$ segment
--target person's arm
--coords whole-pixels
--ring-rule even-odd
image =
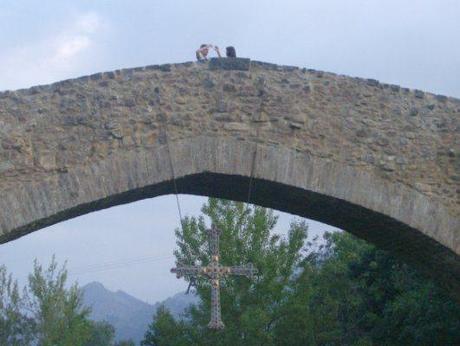
[[[221,56],[220,51],[218,46],[214,46],[214,48],[219,58],[221,58]]]
[[[202,60],[204,59],[203,55],[201,51],[201,49],[197,49],[199,50],[196,50],[196,57],[198,61]]]

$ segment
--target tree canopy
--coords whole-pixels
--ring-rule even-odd
[[[54,258],[46,269],[35,260],[33,272],[29,276],[27,285],[21,295],[17,283],[7,271],[4,266],[0,266],[0,345],[17,346],[28,346],[32,345],[45,346],[109,346],[114,345],[114,328],[106,322],[96,322],[89,320],[89,309],[83,306],[81,291],[76,283],[67,288],[67,271],[64,264],[60,268]]]
[[[221,230],[220,254],[222,265],[237,265],[252,262],[260,273],[253,282],[243,277],[229,277],[223,280],[221,289],[222,319],[227,327],[221,331],[208,330],[207,326],[210,316],[210,283],[201,277],[196,280],[196,293],[201,299],[199,304],[190,308],[181,320],[175,320],[164,307],[156,313],[143,341],[143,345],[374,345],[454,345],[460,343],[460,307],[431,281],[387,253],[344,232],[328,234],[321,240],[309,241],[307,224],[303,221],[292,222],[285,238],[273,233],[277,219],[270,210],[241,203],[214,199],[210,199],[202,208],[203,215],[184,219],[182,228],[176,230],[178,248],[174,253],[178,263],[205,265],[210,261],[205,216]]]

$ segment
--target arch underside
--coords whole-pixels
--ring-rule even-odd
[[[406,261],[413,264],[434,278],[460,301],[460,259],[456,248],[457,220],[444,211],[441,204],[428,203],[425,196],[399,185],[389,185],[373,174],[313,157],[279,146],[268,146],[235,139],[204,136],[177,140],[152,149],[115,155],[108,160],[100,161],[89,166],[76,168],[50,178],[37,185],[20,184],[1,201],[5,216],[0,227],[3,233],[0,237],[0,244],[52,224],[94,211],[147,198],[174,193],[173,175],[179,193],[216,197],[246,202],[251,182],[251,203],[312,219],[340,228],[391,252]]]

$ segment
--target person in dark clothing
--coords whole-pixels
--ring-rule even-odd
[[[228,46],[230,47],[226,47],[226,54],[227,58],[236,58],[236,51],[234,47],[232,46]]]

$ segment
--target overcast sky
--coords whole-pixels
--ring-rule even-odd
[[[228,1],[158,0],[130,1],[1,0],[0,7],[0,90],[23,88],[108,70],[153,64],[189,61],[194,59],[194,52],[201,43],[212,43],[223,47],[230,45],[236,46],[238,55],[264,61],[310,68],[367,78],[460,98],[460,0],[340,0]],[[173,264],[172,251],[174,247],[173,229],[179,225],[174,196],[164,196],[90,214],[44,229],[15,241],[0,246],[0,259],[23,283],[35,257],[45,264],[54,252],[60,262],[67,259],[72,281],[77,279],[81,285],[97,279],[112,290],[121,289],[150,303],[165,298],[185,288],[187,284],[168,273]],[[187,215],[197,215],[205,199],[200,197],[180,196],[182,206]],[[278,231],[286,230],[291,217],[283,213]],[[310,221],[312,231],[317,232],[331,228]]]

